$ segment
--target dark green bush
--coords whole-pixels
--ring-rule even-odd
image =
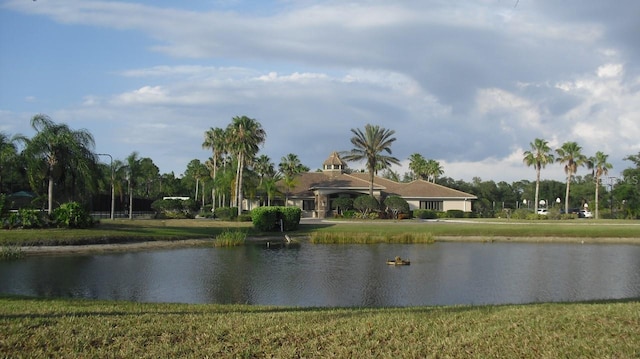
[[[446,217],[449,218],[464,218],[464,211],[460,210],[447,210],[446,213]]]
[[[278,221],[281,216],[281,214],[278,207],[270,206],[260,207],[253,209],[251,213],[252,221],[253,225],[257,230],[266,232],[271,231],[275,231],[280,230],[279,226]]]
[[[72,228],[88,228],[93,225],[93,221],[88,211],[86,211],[78,202],[68,202],[55,209],[52,214],[53,220],[57,227]]]
[[[302,211],[299,207],[280,207],[282,215],[284,231],[296,230],[300,222]]]
[[[413,216],[414,218],[425,219],[436,219],[438,218],[438,214],[436,211],[424,209],[417,209],[413,210]]]
[[[297,207],[266,206],[268,207],[258,207],[251,211],[251,216],[254,227],[260,231],[280,231],[281,227],[280,220],[282,220],[282,230],[289,231],[297,229],[301,216],[302,210]]]

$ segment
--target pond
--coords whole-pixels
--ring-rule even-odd
[[[48,297],[66,297],[149,302],[216,303],[237,303],[263,305],[308,306],[365,306],[369,307],[478,304],[497,304],[632,298],[640,298],[640,245],[439,242],[430,245],[383,244],[375,245],[316,245],[304,243],[296,248],[269,248],[251,245],[233,248],[192,248],[120,253],[28,257],[24,259],[0,262],[0,293]],[[412,260],[409,266],[390,266],[384,262],[396,256]]]

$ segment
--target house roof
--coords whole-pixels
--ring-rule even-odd
[[[294,187],[288,190],[290,197],[314,197],[314,190],[323,190],[332,189],[348,191],[361,190],[369,190],[370,180],[369,173],[360,172],[346,173],[342,171],[347,165],[340,157],[336,150],[324,161],[323,166],[326,170],[322,172],[309,172],[300,174],[295,178]],[[423,180],[415,180],[408,183],[398,182],[380,177],[374,175],[374,190],[383,192],[387,196],[397,195],[404,198],[421,199],[477,199],[476,196]],[[339,166],[338,171],[334,168]],[[283,187],[282,182],[279,187]]]
[[[328,174],[321,172],[308,172],[300,174],[296,179],[295,187],[290,190],[289,195],[295,197],[313,197],[313,191],[319,189],[326,189],[361,190],[369,188],[369,173],[352,173]],[[380,177],[374,176],[374,190],[379,190],[383,192],[387,195],[395,195],[407,198],[464,199],[476,199],[476,196],[440,185],[422,180],[416,180],[408,183],[398,182]]]

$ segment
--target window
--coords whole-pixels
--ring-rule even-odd
[[[314,210],[315,208],[315,200],[303,200],[303,210]]]
[[[443,211],[443,201],[420,201],[420,209],[424,209],[436,211]]]

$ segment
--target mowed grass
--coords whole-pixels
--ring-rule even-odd
[[[327,238],[340,238],[334,243],[348,243],[352,233],[353,243],[373,243],[381,240],[402,243],[421,241],[441,240],[452,237],[463,237],[490,240],[497,238],[530,238],[539,240],[545,238],[606,239],[608,240],[640,238],[640,222],[636,221],[577,220],[557,221],[546,220],[538,221],[528,221],[484,220],[476,220],[427,222],[414,220],[338,221],[301,223],[298,230],[290,233],[298,238],[322,237]],[[120,243],[146,241],[169,241],[187,239],[214,238],[225,232],[234,231],[241,231],[249,237],[274,236],[278,233],[261,233],[255,230],[250,222],[231,222],[197,219],[175,220],[145,220],[104,220],[95,227],[88,229],[66,229],[0,230],[0,246],[76,245],[81,244]]]
[[[145,304],[125,302],[0,297],[0,356],[15,358],[57,357],[72,358],[102,357],[133,358],[175,358],[179,357],[208,358],[372,358],[484,358],[489,357],[512,358],[636,358],[640,356],[640,305],[639,301],[564,304],[558,303],[528,305],[389,308],[293,308],[235,305]]]
[[[187,239],[214,238],[231,228],[248,232],[252,232],[252,224],[248,222],[225,222],[221,221],[189,219],[179,220],[148,220],[103,220],[93,228],[83,229],[64,229],[54,228],[21,230],[23,229],[9,230],[0,230],[0,245],[17,245],[28,246],[51,245],[68,245],[135,242],[140,241],[167,241]]]

